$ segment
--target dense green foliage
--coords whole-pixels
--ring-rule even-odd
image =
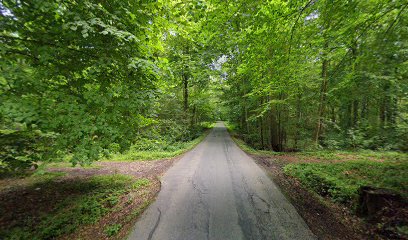
[[[165,0],[100,1],[96,0],[1,0],[0,5],[0,69],[0,173],[25,168],[37,161],[52,161],[68,155],[73,163],[86,164],[119,152],[146,151],[159,151],[178,146],[199,136],[201,122],[222,118],[236,125],[246,142],[259,149],[279,151],[318,148],[344,149],[349,148],[408,150],[408,63],[408,8],[405,0],[338,1],[330,0],[267,1]]]
[[[336,149],[353,148],[408,150],[408,74],[408,12],[406,1],[401,0],[393,1],[380,0],[370,1],[335,1],[331,0],[315,1],[248,1],[242,0],[217,4],[211,27],[217,28],[212,41],[223,53],[224,62],[222,70],[224,81],[224,101],[227,119],[237,125],[245,140],[257,148],[279,151],[320,147]]]
[[[137,140],[136,143],[131,146],[130,149],[122,153],[110,154],[108,159],[115,161],[124,161],[147,160],[151,160],[169,158],[175,157],[193,148],[204,139],[207,135],[209,128],[212,127],[212,124],[206,126],[201,129],[204,129],[196,132],[198,133],[205,132],[200,136],[196,136],[193,140],[173,141],[169,140],[169,135],[155,135],[160,137],[151,136],[153,138],[145,138]]]
[[[64,167],[68,162],[85,166],[97,160],[120,161],[148,160],[175,157],[196,145],[214,120],[227,120],[229,130],[240,136],[237,142],[245,151],[274,157],[288,174],[296,178],[307,188],[335,201],[352,205],[359,187],[367,185],[394,190],[407,198],[408,146],[408,4],[406,0],[228,0],[0,0],[0,178],[29,172],[24,170],[37,167],[40,162]],[[58,188],[51,181],[58,173],[46,174],[47,164],[41,165],[31,179],[50,179],[44,183],[38,182],[38,187],[49,188],[49,192],[68,191],[74,194],[58,203],[49,214],[0,231],[0,239],[53,239],[71,233],[81,225],[94,223],[116,206],[123,194],[150,184],[149,180],[135,181],[125,176],[98,176],[85,181],[60,182]],[[122,223],[113,222],[103,228],[105,235],[111,237],[122,231]],[[148,203],[127,215],[128,220],[137,216]],[[277,160],[288,157],[283,164]]]
[[[198,136],[201,130],[199,122],[212,120],[214,107],[207,75],[208,70],[200,57],[201,39],[198,29],[202,23],[188,10],[197,7],[197,3],[182,3],[162,1],[73,1],[36,0],[25,1],[5,0],[0,3],[0,57],[1,61],[0,92],[0,173],[30,166],[33,161],[55,160],[66,155],[73,155],[71,162],[85,164],[110,154],[128,150],[131,145],[137,146],[150,141],[181,142],[188,141]]]
[[[54,206],[52,212],[43,216],[39,219],[26,219],[22,226],[15,226],[9,229],[2,229],[0,235],[2,239],[54,239],[62,235],[71,233],[75,231],[80,227],[86,224],[96,223],[102,217],[114,209],[112,208],[118,204],[122,195],[127,192],[139,189],[150,184],[149,180],[143,179],[135,180],[130,176],[114,174],[116,175],[106,175],[94,176],[89,179],[85,180],[72,181],[57,185],[51,181],[47,181],[44,183],[38,183],[31,187],[34,189],[37,187],[46,188],[50,191],[65,192],[69,192],[70,196]],[[119,231],[118,226],[112,226],[106,230],[106,235],[113,235]],[[60,189],[55,190],[56,186]]]

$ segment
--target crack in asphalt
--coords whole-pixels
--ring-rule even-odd
[[[161,218],[161,211],[158,207],[157,209],[159,213],[157,220],[154,227],[149,234],[148,239],[149,240],[151,240],[160,222]]]
[[[208,204],[204,201],[203,196],[204,194],[205,196],[208,192],[208,189],[204,187],[206,186],[200,187],[196,182],[194,179],[190,179],[190,181],[194,190],[198,193],[198,197],[199,201],[198,200],[198,205],[193,208],[198,212],[199,210],[200,212],[200,207],[201,205],[203,212],[204,210],[205,218],[205,230],[206,238],[207,240],[211,238],[209,237],[210,233],[210,223],[209,225],[210,217],[210,212]],[[198,177],[200,176],[196,176],[197,180],[202,180]],[[195,228],[197,228],[197,225],[194,225]]]
[[[269,202],[267,205],[268,209],[265,213],[264,209],[256,204],[254,196],[255,196],[259,199],[261,199],[258,195],[251,190],[250,189],[246,180],[244,176],[242,176],[241,180],[243,187],[242,189],[245,191],[248,201],[251,205],[253,211],[252,211],[255,216],[256,220],[255,221],[255,227],[260,235],[261,239],[270,239],[268,232],[267,226],[268,226],[267,222],[269,218],[269,211],[270,213],[269,206],[270,208]]]
[[[224,140],[225,152],[227,157],[227,161],[229,165],[229,170],[231,174],[232,178],[234,195],[237,200],[239,200],[238,205],[244,206],[244,201],[241,195],[246,195],[246,198],[251,205],[253,211],[251,211],[255,216],[255,227],[249,220],[248,214],[242,206],[238,208],[239,217],[240,221],[239,224],[244,234],[247,239],[269,239],[268,228],[267,229],[268,224],[266,224],[271,212],[271,204],[255,192],[250,189],[246,180],[245,176],[238,171],[233,171],[232,167],[236,167],[229,154],[228,155],[229,149],[228,142]],[[255,198],[259,199],[263,203],[267,206],[263,208],[257,204]],[[236,175],[240,175],[240,180],[237,181],[238,176]],[[259,234],[261,236],[256,236]]]
[[[244,200],[242,198],[239,190],[241,186],[239,184],[235,178],[235,174],[231,166],[235,165],[231,158],[230,159],[229,148],[229,144],[224,138],[224,147],[223,149],[226,156],[226,158],[233,188],[233,193],[236,200],[237,208],[236,208],[238,216],[238,223],[244,235],[245,239],[253,239],[254,234],[255,234],[252,229],[252,225],[250,221],[248,220],[250,219],[247,211],[245,208]]]
[[[265,213],[270,213],[270,209],[271,205],[264,199],[257,194],[252,192],[253,193],[247,193],[249,194],[251,199],[252,199],[251,202],[255,204],[252,205],[259,210],[264,212]],[[267,211],[263,210],[265,209],[259,208],[257,207],[255,201],[255,197],[263,202],[267,207]]]
[[[208,189],[206,188],[205,187],[202,191],[201,187],[199,187],[197,183],[192,179],[190,181],[195,191],[196,190],[200,195],[204,195],[208,193]]]

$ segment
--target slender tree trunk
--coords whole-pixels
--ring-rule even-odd
[[[323,26],[323,30],[322,34],[323,38],[322,61],[321,79],[322,79],[321,83],[319,103],[318,107],[317,122],[317,127],[316,125],[314,140],[316,145],[319,144],[320,139],[323,132],[323,127],[325,116],[326,100],[327,96],[328,84],[328,73],[329,61],[328,57],[329,47],[329,38],[326,31],[329,31],[330,25],[330,16],[331,12],[329,8],[333,7],[331,1],[326,1],[322,12]]]
[[[389,125],[393,128],[395,128],[397,115],[398,113],[398,101],[397,97],[393,96],[391,97],[390,98],[390,102],[389,113],[388,120],[387,120]]]
[[[380,107],[380,126],[382,129],[386,127],[390,119],[389,114],[390,116],[390,100],[389,93],[390,89],[390,85],[388,82],[384,84],[383,91],[384,96]]]
[[[336,120],[336,114],[335,107],[331,107],[331,121],[334,123],[336,123],[337,118]]]
[[[368,103],[367,98],[365,95],[362,100],[361,109],[360,115],[361,119],[366,120],[367,120],[368,114]]]
[[[297,149],[298,147],[298,142],[300,137],[301,121],[301,96],[299,88],[298,87],[298,92],[296,102],[296,126],[294,140],[294,148]]]
[[[352,111],[353,109],[352,102],[348,102],[347,104],[346,111],[346,125],[345,130],[347,133],[347,130],[351,128],[353,126]]]
[[[245,103],[244,111],[245,113],[245,120],[246,132],[248,135],[250,131],[249,127],[248,118],[248,108],[246,102]]]
[[[264,141],[263,126],[263,117],[260,117],[260,133],[261,145],[261,149],[264,149]]]
[[[354,37],[353,39],[353,43],[351,49],[352,58],[351,59],[352,70],[354,77],[357,81],[356,82],[356,90],[359,91],[361,87],[360,78],[356,70],[357,66],[357,62],[358,48],[357,41]],[[358,111],[359,107],[359,96],[355,96],[353,93],[354,101],[352,102],[353,114],[352,125],[355,129],[356,128],[358,127],[359,117]]]
[[[195,125],[197,121],[196,120],[196,105],[193,105],[193,107],[191,119],[191,126],[194,126]]]
[[[393,93],[393,87],[392,83],[390,83],[386,90],[386,97],[387,101],[386,108],[386,118],[387,126],[391,128],[395,128],[397,111],[398,107],[397,103],[398,104],[396,96]]]
[[[316,128],[315,133],[315,143],[318,144],[321,135],[323,130],[323,123],[325,112],[326,103],[326,99],[328,84],[328,65],[329,63],[327,58],[327,54],[328,42],[326,41],[325,40],[323,53],[322,72],[322,80],[320,92],[319,106],[318,109],[318,119]]]
[[[279,146],[279,137],[278,126],[276,118],[276,110],[272,105],[270,113],[270,145],[272,150],[277,152],[281,151],[281,150]]]
[[[244,125],[245,119],[244,114],[241,113],[239,116],[240,116],[240,131],[242,131],[244,127]]]
[[[384,98],[381,104],[380,103],[379,116],[380,124],[380,128],[383,129],[385,125],[386,115],[386,106],[385,108],[386,102]]]
[[[353,103],[353,121],[352,123],[354,128],[356,128],[358,124],[359,119],[358,116],[358,109],[359,103],[358,105],[358,100],[354,100]]]
[[[246,96],[247,93],[246,88],[246,83],[245,78],[242,78],[243,94],[244,111],[245,121],[245,125],[246,133],[249,134],[250,129],[249,131],[248,114],[248,106]]]
[[[188,93],[189,95],[188,90],[188,77],[186,72],[183,72],[182,77],[183,75],[183,101],[184,111],[187,112],[188,110],[188,96],[189,98]]]
[[[277,108],[277,112],[278,130],[278,151],[283,151],[284,147],[285,133],[284,124],[282,120],[284,114],[283,107],[282,105],[278,105]],[[279,100],[283,100],[284,98],[284,94],[280,93],[279,96]]]

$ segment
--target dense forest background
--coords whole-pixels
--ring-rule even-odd
[[[408,150],[407,112],[408,76],[407,48],[408,40],[407,1],[312,1],[274,1],[262,4],[250,1],[243,2],[232,9],[225,5],[223,16],[228,16],[228,21],[223,19],[229,45],[228,58],[226,65],[227,78],[224,93],[228,114],[237,125],[247,141],[259,148],[277,151],[313,148],[363,148],[381,150]]]
[[[1,71],[0,82],[0,171],[7,171],[39,161],[51,161],[69,155],[73,163],[85,164],[117,152],[123,152],[133,147],[148,150],[194,139],[202,133],[203,123],[217,120],[228,120],[249,144],[256,148],[277,151],[285,151],[326,148],[339,149],[408,150],[408,3],[403,0],[337,1],[333,0],[265,1],[208,1],[90,0],[19,0],[2,0],[0,6],[0,67]]]

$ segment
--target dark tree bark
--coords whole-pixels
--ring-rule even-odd
[[[357,127],[359,119],[358,112],[358,106],[359,108],[358,100],[354,100],[353,103],[353,127]]]
[[[183,107],[185,112],[189,111],[188,110],[188,96],[189,98],[188,93],[189,95],[188,90],[188,76],[186,72],[184,70],[182,75],[183,87]]]
[[[276,117],[276,109],[273,107],[272,106],[270,113],[270,145],[272,150],[277,152],[281,151],[281,149],[279,137],[278,125]]]
[[[261,116],[259,121],[260,135],[261,144],[261,148],[264,149],[264,135],[263,131],[264,133],[263,124],[263,116]],[[263,104],[263,100],[261,97],[261,105]]]
[[[327,54],[326,52],[328,47],[328,43],[329,42],[325,41],[324,46],[324,53],[322,65],[322,81],[320,91],[320,95],[318,111],[318,117],[316,129],[315,134],[315,143],[318,144],[323,130],[323,123],[325,112],[326,104],[326,100],[328,85],[328,66],[329,62],[327,58]]]

